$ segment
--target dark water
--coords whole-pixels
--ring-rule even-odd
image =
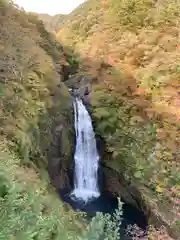
[[[118,202],[116,198],[109,193],[108,192],[104,193],[98,198],[91,201],[86,204],[84,202],[73,199],[72,198],[67,190],[63,190],[60,194],[62,199],[63,200],[67,203],[69,203],[75,211],[79,211],[86,212],[88,217],[89,218],[90,218],[96,215],[96,212],[108,213],[112,214],[118,206]],[[121,226],[121,232],[120,230],[121,236],[121,240],[128,240],[133,238],[126,237],[124,233],[128,225],[132,225],[136,224],[137,225],[144,231],[147,227],[147,220],[143,213],[141,212],[133,206],[129,204],[126,203],[121,199],[124,203],[123,206],[123,214],[122,218],[123,218]]]

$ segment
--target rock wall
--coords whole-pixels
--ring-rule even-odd
[[[53,185],[57,190],[65,188],[69,188],[73,185],[71,180],[73,172],[73,155],[75,143],[74,133],[73,104],[73,100],[69,92],[66,90],[66,99],[59,98],[60,96],[59,94],[60,90],[59,88],[54,97],[54,100],[57,105],[53,111],[56,111],[55,115],[52,127],[52,141],[49,148],[48,153],[48,169],[51,180]],[[57,114],[59,110],[62,114]],[[56,103],[59,102],[59,105]]]

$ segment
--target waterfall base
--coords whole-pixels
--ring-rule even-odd
[[[85,202],[91,201],[92,199],[97,198],[100,196],[100,193],[95,191],[90,190],[82,188],[82,189],[77,188],[76,190],[75,188],[71,194],[73,199],[81,200]]]
[[[97,212],[107,213],[112,214],[116,210],[118,206],[118,202],[116,198],[110,193],[106,192],[102,194],[98,197],[86,202],[80,198],[79,199],[75,198],[72,197],[72,193],[69,192],[65,190],[64,190],[60,192],[60,193],[62,200],[71,205],[74,210],[77,211],[81,211],[87,213],[88,220],[95,216]],[[143,213],[138,210],[133,206],[129,204],[122,200],[124,202],[123,207],[123,219],[122,221],[120,235],[121,233],[121,240],[130,240],[134,239],[131,237],[127,237],[125,233],[128,228],[133,225],[137,225],[141,231],[145,231],[148,225],[147,220]],[[146,237],[143,239],[147,239]],[[136,238],[139,239],[141,238]]]

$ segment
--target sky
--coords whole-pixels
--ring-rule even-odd
[[[14,0],[15,3],[24,8],[24,10],[32,12],[41,13],[47,13],[51,15],[60,14],[67,14],[69,13],[79,5],[85,1],[86,0]]]

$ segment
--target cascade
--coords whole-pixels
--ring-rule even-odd
[[[81,99],[76,98],[74,102],[74,120],[76,136],[76,145],[74,157],[75,166],[74,171],[74,189],[72,193],[73,196],[86,202],[91,199],[99,197],[100,195],[98,184],[98,169],[99,155],[97,150],[96,143],[95,135],[93,129],[91,118],[83,103]]]

